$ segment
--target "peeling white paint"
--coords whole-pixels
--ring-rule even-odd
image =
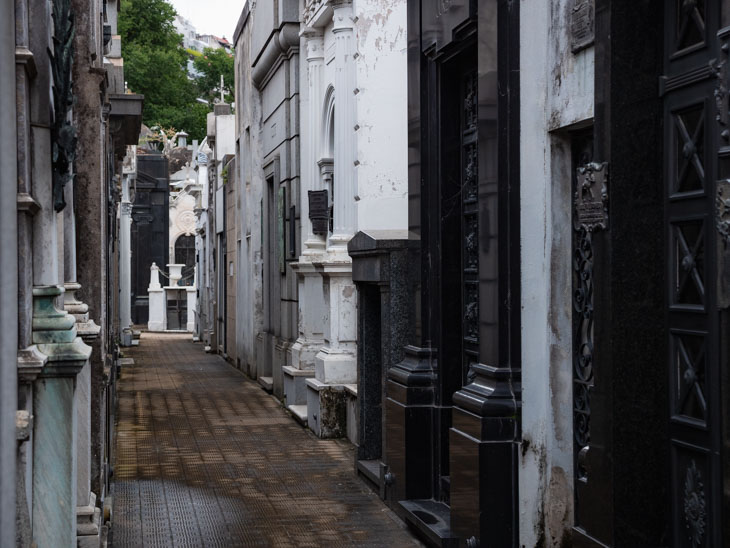
[[[576,54],[571,53],[569,17],[573,2],[569,0],[522,0],[520,12],[521,106],[522,340],[522,443],[519,476],[520,508],[520,546],[559,546],[573,524],[572,397],[572,378],[571,205],[571,169],[568,127],[593,119],[594,71],[593,47]]]

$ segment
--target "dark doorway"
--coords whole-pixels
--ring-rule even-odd
[[[132,321],[136,324],[147,324],[149,309],[148,288],[150,281],[150,268],[153,261],[161,269],[166,270],[169,259],[169,196],[168,159],[158,152],[138,152],[138,172],[134,190],[131,235],[131,283]]]
[[[175,242],[174,251],[175,257],[174,259],[176,264],[184,264],[182,271],[182,277],[178,284],[179,285],[192,286],[194,279],[195,255],[195,237],[191,235],[180,235]]]

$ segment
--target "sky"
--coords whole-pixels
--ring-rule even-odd
[[[169,0],[179,14],[191,21],[198,34],[210,34],[227,38],[232,44],[234,31],[246,0]]]

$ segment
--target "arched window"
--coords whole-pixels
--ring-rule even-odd
[[[175,242],[175,250],[174,255],[176,264],[184,264],[182,271],[182,276],[179,285],[193,285],[195,260],[195,238],[191,235],[180,235]]]
[[[328,214],[329,218],[328,223],[329,234],[334,233],[334,201],[335,183],[334,179],[335,145],[335,99],[334,88],[330,87],[327,91],[325,98],[325,104],[323,130],[323,149],[324,155],[320,163],[320,171],[322,188],[328,191]]]

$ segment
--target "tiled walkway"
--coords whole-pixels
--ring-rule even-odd
[[[143,333],[140,346],[127,353],[136,363],[123,370],[119,387],[116,465],[114,469],[112,540],[114,547],[229,546],[355,546],[394,547],[419,545],[389,509],[353,475],[353,448],[343,441],[319,440],[294,422],[273,398],[218,357],[204,353],[202,345],[190,343],[190,336]]]

